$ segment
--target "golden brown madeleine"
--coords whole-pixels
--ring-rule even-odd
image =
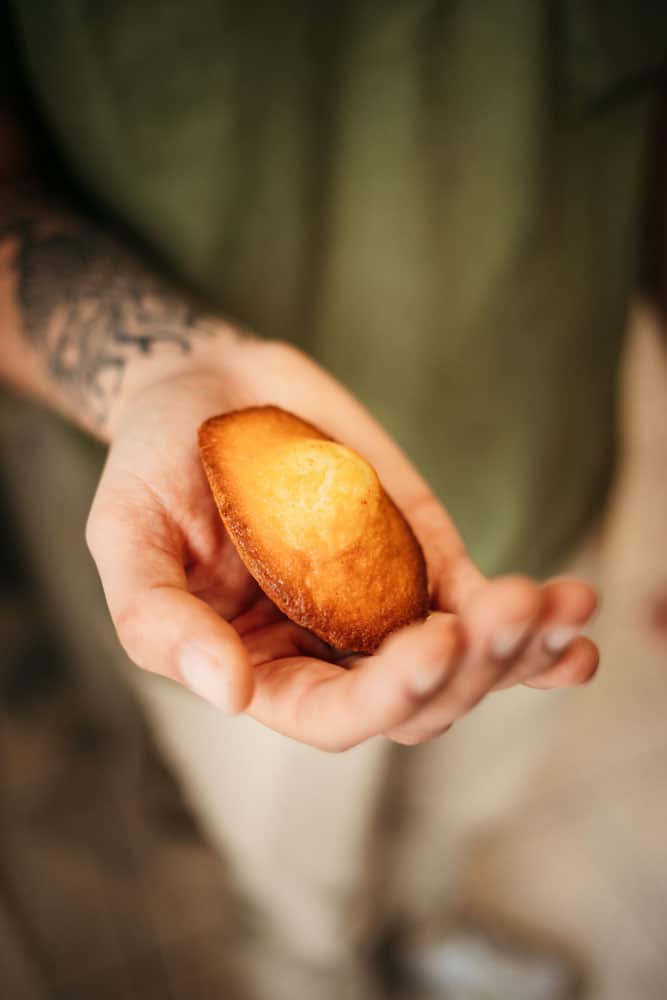
[[[199,430],[200,454],[220,515],[246,567],[270,599],[291,619],[337,648],[371,653],[389,632],[427,614],[428,606],[426,571],[422,551],[408,523],[384,490],[373,468],[355,452],[337,443],[305,421],[275,406],[245,409],[208,419]]]

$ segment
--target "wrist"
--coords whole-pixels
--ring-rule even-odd
[[[192,342],[187,351],[163,351],[146,356],[137,356],[127,364],[122,382],[111,399],[100,433],[105,440],[112,441],[121,428],[126,426],[138,409],[154,408],[161,418],[170,410],[180,407],[181,400],[187,399],[188,422],[198,423],[214,413],[250,405],[257,402],[253,373],[266,368],[270,363],[267,359],[274,346],[274,342],[262,340],[220,320],[210,321],[207,335]]]

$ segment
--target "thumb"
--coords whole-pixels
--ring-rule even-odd
[[[229,714],[241,712],[251,700],[254,685],[253,674],[246,649],[234,628],[204,602],[188,593],[180,533],[166,512],[149,499],[143,504],[133,495],[129,501],[96,499],[88,521],[86,539],[99,572],[112,618],[120,641],[131,660],[145,670],[168,677],[184,685]]]

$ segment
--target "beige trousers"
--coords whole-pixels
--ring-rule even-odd
[[[249,720],[225,721],[207,706],[167,684],[139,678],[141,691],[165,752],[186,782],[192,799],[214,841],[227,852],[246,891],[261,906],[287,955],[333,968],[342,964],[381,923],[423,927],[434,937],[453,909],[463,908],[517,924],[525,932],[541,930],[579,952],[593,971],[600,1000],[654,995],[637,989],[638,966],[658,996],[667,990],[659,933],[647,946],[645,924],[667,924],[667,652],[647,626],[651,599],[667,581],[667,386],[661,350],[649,330],[637,332],[627,366],[626,456],[610,511],[602,526],[566,569],[599,582],[605,603],[592,632],[603,650],[603,670],[586,690],[544,693],[523,688],[494,694],[443,738],[418,749],[399,748],[380,738],[341,756],[328,756],[270,733]],[[656,868],[664,883],[659,905],[649,898]],[[646,834],[655,824],[662,833]]]

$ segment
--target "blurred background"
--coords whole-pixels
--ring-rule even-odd
[[[291,865],[310,863],[290,837],[291,805],[270,767],[260,783],[253,748],[281,742],[244,720],[224,720],[196,699],[155,677],[140,676],[121,652],[82,533],[104,458],[103,450],[51,415],[6,391],[0,399],[0,996],[9,1000],[138,1000],[224,997],[233,1000],[544,1000],[558,977],[560,955],[568,974],[557,995],[568,1000],[663,1000],[667,995],[667,507],[667,334],[656,303],[665,302],[667,131],[659,116],[649,163],[643,279],[654,300],[635,295],[623,358],[620,457],[609,501],[572,569],[594,578],[602,593],[602,608],[590,632],[602,650],[602,669],[589,687],[547,695],[554,709],[542,739],[542,716],[497,717],[475,746],[476,783],[465,777],[471,730],[465,719],[442,742],[397,754],[365,851],[364,912],[341,908],[340,930],[363,939],[363,921],[377,909],[377,935],[359,957],[359,980],[328,988],[326,968],[305,978],[281,952],[280,935],[244,890],[243,880],[272,901],[273,915],[309,950],[309,918],[320,902],[290,878]],[[585,127],[549,132],[517,86],[518,104],[538,138],[526,158],[544,174],[533,185],[540,238],[558,230],[559,207],[542,181],[552,178],[549,154],[561,154],[574,231],[588,207],[575,170],[582,164],[591,191],[597,187],[596,167],[577,143]],[[302,825],[326,808],[344,813],[345,800],[329,802],[320,770],[282,747],[282,768],[303,767]],[[280,829],[269,832],[256,823],[264,804],[246,801],[248,824],[225,831],[224,800],[242,801],[245,782],[274,796]],[[337,324],[335,307],[319,328],[326,359],[366,385],[352,322],[345,329],[347,352],[321,332]],[[523,782],[513,782],[512,769],[527,763],[503,758],[501,749],[526,724],[526,744],[536,749]],[[471,242],[449,254],[455,274],[486,249],[461,210],[460,235]],[[420,987],[408,986],[395,966],[393,941],[398,935],[418,959]],[[598,109],[605,106],[597,87],[618,80],[600,63],[577,81]],[[375,348],[384,356],[384,322],[404,325],[390,295],[380,290]],[[243,871],[235,854],[253,839],[266,842],[263,870]],[[539,290],[515,313],[495,301],[511,333],[540,306]],[[399,356],[393,372],[397,387],[384,396],[387,420],[405,403],[401,390],[406,369]],[[514,178],[513,143],[481,112],[476,142],[488,133],[510,151],[508,174]],[[645,87],[644,63],[637,72],[633,36],[617,77]],[[561,273],[572,280],[585,312],[590,275],[573,264]],[[440,924],[427,918],[445,884],[453,907]],[[593,157],[616,147],[593,122],[588,134]],[[388,4],[390,50],[404,26],[398,5]],[[239,272],[239,289],[251,300],[262,283]],[[368,122],[375,121],[375,65],[368,76]],[[331,864],[321,891],[336,900],[338,873]],[[261,991],[252,995],[243,970],[260,968]],[[467,144],[462,111],[457,152],[476,153],[474,138]],[[618,104],[619,149],[625,146],[625,95]],[[412,924],[396,928],[391,921],[407,900]],[[578,44],[578,4],[563,1]],[[374,288],[361,275],[359,330],[367,325],[362,293]],[[362,184],[350,212],[363,211],[371,200]],[[434,885],[431,859],[442,851],[442,884]],[[582,260],[595,260],[597,243],[581,238]],[[405,433],[417,449],[425,439],[416,423]],[[556,308],[536,315],[560,332]],[[480,189],[494,174],[481,154]],[[421,83],[438,87],[436,59]],[[518,64],[542,80],[541,65],[519,59]],[[417,17],[416,37],[430,50],[431,40]],[[318,859],[330,846],[314,838],[311,857]],[[461,68],[472,48],[460,32]],[[492,720],[498,694],[479,709]],[[552,304],[548,252],[544,300]],[[447,27],[439,9],[425,27]],[[462,280],[458,304],[465,314],[468,288]],[[510,268],[516,291],[531,284]],[[116,54],[123,68],[123,31],[118,32]],[[623,193],[621,168],[609,200]],[[378,162],[388,161],[378,128]],[[426,370],[433,367],[426,353],[413,354]],[[264,54],[262,32],[249,50]],[[399,265],[386,287],[401,286]],[[285,284],[275,268],[276,301]],[[340,308],[346,317],[346,290],[341,280]],[[386,80],[394,80],[392,59],[385,60]],[[529,239],[525,264],[538,257]],[[354,752],[338,767],[355,769]],[[512,6],[531,19],[531,4]],[[50,40],[37,32],[37,41],[48,53]],[[574,376],[576,356],[560,375]],[[318,43],[326,50],[326,32],[319,26]],[[523,974],[535,955],[534,979]],[[489,30],[485,42],[494,53],[495,35]],[[378,972],[366,986],[364,967]],[[595,427],[586,442],[596,452]],[[594,234],[604,247],[604,224]],[[375,242],[387,244],[380,224]],[[476,981],[474,967],[490,969]]]

